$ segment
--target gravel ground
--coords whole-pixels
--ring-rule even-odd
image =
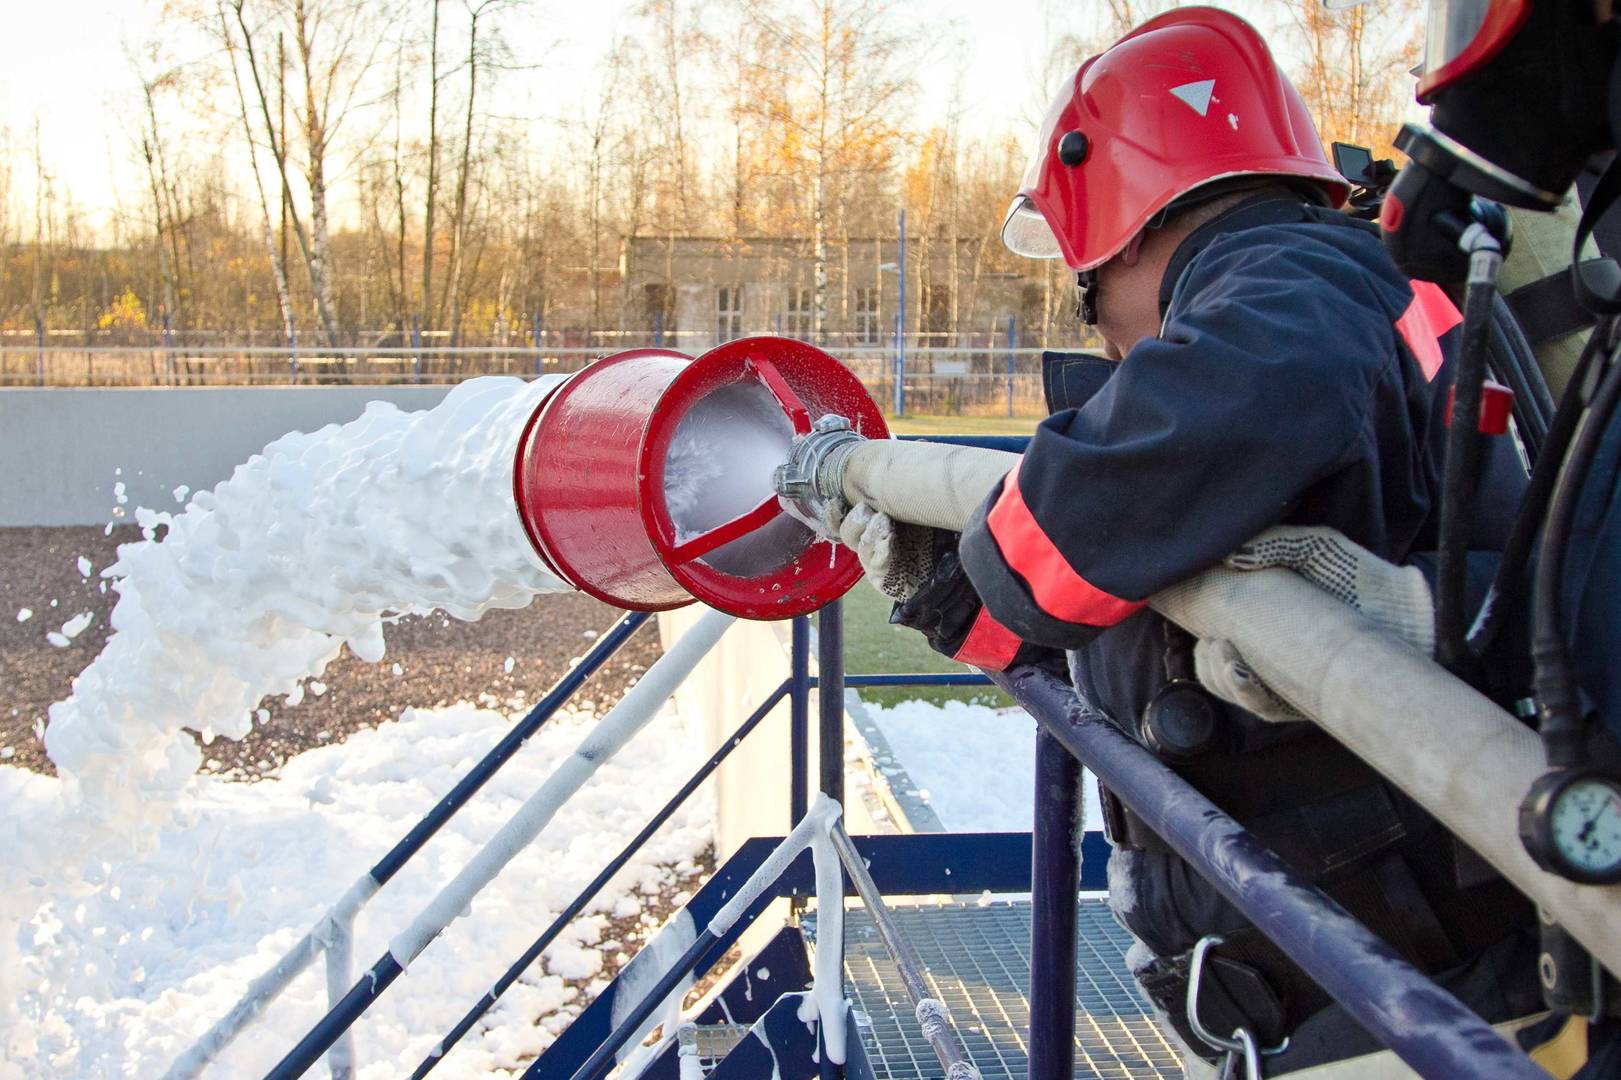
[[[388,652],[381,664],[365,664],[344,651],[318,680],[328,688],[320,696],[308,691],[302,704],[288,708],[279,698],[267,704],[269,720],[240,742],[218,738],[205,749],[206,769],[246,779],[262,775],[308,747],[344,740],[350,733],[393,718],[406,706],[430,707],[465,700],[501,707],[532,704],[589,647],[591,638],[613,625],[620,613],[582,593],[542,597],[522,611],[493,611],[474,624],[439,615],[406,618],[385,631]],[[73,678],[99,653],[108,633],[108,616],[117,595],[95,575],[114,561],[118,544],[140,540],[139,528],[121,525],[108,536],[98,527],[0,528],[0,760],[43,772],[53,771],[39,738],[49,705],[68,695]],[[581,689],[580,701],[612,702],[660,654],[656,630],[647,625]],[[46,639],[83,611],[93,613],[94,622],[61,648]],[[78,559],[89,559],[90,576],[81,575]],[[24,622],[16,617],[25,607],[34,613]]]

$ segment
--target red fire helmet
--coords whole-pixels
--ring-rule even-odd
[[[1276,66],[1263,39],[1246,21],[1228,12],[1208,7],[1187,7],[1166,12],[1137,27],[1109,49],[1083,63],[1052,104],[1021,186],[1002,229],[1003,242],[1018,255],[1063,259],[1074,270],[1092,269],[1108,260],[1171,202],[1210,182],[1248,175],[1276,175],[1305,179],[1320,188],[1334,207],[1343,204],[1350,186],[1328,161],[1313,123],[1296,89]]]

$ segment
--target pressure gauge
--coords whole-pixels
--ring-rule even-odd
[[[1520,836],[1529,854],[1546,870],[1578,883],[1607,884],[1621,882],[1621,780],[1590,769],[1559,769],[1543,774],[1533,785],[1520,807]]]

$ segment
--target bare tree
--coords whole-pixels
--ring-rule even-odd
[[[808,19],[796,8],[791,11],[767,6],[767,0],[758,0],[748,10],[767,33],[771,51],[761,62],[781,79],[781,92],[754,106],[763,110],[771,128],[780,134],[787,167],[808,174],[814,293],[812,335],[823,341],[827,319],[829,210],[854,175],[870,167],[903,136],[902,111],[916,85],[910,74],[916,63],[917,42],[895,28],[892,3],[855,0],[817,0]]]
[[[473,166],[474,129],[480,69],[494,64],[506,47],[498,34],[488,32],[482,43],[479,36],[480,21],[514,5],[517,0],[478,0],[467,3],[468,31],[465,65],[468,81],[460,157],[456,180],[456,195],[452,218],[448,292],[450,311],[449,324],[453,343],[460,340],[462,304],[462,278],[465,271],[469,201],[469,187]]]
[[[239,116],[248,150],[248,158],[263,221],[263,239],[275,286],[284,342],[292,343],[296,334],[283,252],[278,249],[269,205],[258,164],[257,141],[254,135],[246,96],[242,86],[237,58],[237,44],[227,20],[225,5],[221,5],[218,10],[221,38],[226,48],[239,107]],[[271,151],[274,156],[277,152],[273,146]]]
[[[431,0],[431,24],[429,37],[428,132],[426,151],[426,189],[424,197],[424,217],[422,291],[419,300],[419,311],[425,314],[433,311],[433,291],[432,287],[435,232],[435,214],[438,184],[438,96],[439,90],[438,45],[440,0]]]
[[[1377,0],[1342,10],[1331,10],[1316,0],[1271,0],[1272,9],[1280,9],[1304,59],[1292,76],[1325,141],[1342,141],[1373,147],[1382,156],[1394,152],[1391,143],[1412,85],[1407,73],[1417,61],[1422,38],[1419,0]]]

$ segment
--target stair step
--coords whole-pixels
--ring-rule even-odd
[[[751,1026],[747,1024],[728,1024],[710,1025],[686,1024],[678,1030],[678,1055],[683,1058],[696,1057],[705,1076],[751,1032]]]
[[[917,952],[932,991],[950,1012],[965,1049],[985,1080],[1027,1080],[1030,906],[1023,901],[1006,903],[895,904],[891,910],[899,929]],[[1105,901],[1087,899],[1079,904],[1075,1049],[1076,1077],[1180,1078],[1183,1074],[1176,1044],[1160,1028],[1127,971],[1123,956],[1131,937],[1113,921]],[[846,915],[846,975],[859,1033],[876,1080],[929,1080],[939,1076],[940,1068],[918,1025],[897,972],[865,911],[855,906]]]

